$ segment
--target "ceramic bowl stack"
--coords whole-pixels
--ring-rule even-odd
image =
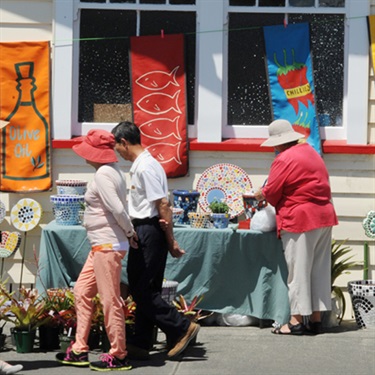
[[[58,194],[50,196],[50,199],[53,205],[53,213],[57,224],[62,225],[78,225],[82,223],[81,218],[81,214],[84,204],[84,197],[87,187],[87,182],[82,180],[57,180],[56,183]]]

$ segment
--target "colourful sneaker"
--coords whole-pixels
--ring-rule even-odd
[[[66,352],[66,353],[61,352],[56,354],[56,360],[60,363],[66,365],[77,366],[82,367],[89,366],[90,363],[88,359],[88,352],[75,353],[72,348],[72,343],[68,348]]]
[[[100,371],[104,372],[105,371],[126,370],[130,370],[132,367],[127,360],[127,358],[121,359],[121,360],[116,357],[109,354],[103,354],[99,356],[100,361],[90,363],[90,369],[96,371]]]

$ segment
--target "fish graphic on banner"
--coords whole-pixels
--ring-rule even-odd
[[[140,128],[142,145],[161,163],[168,177],[178,177],[186,175],[188,168],[188,149],[187,145],[185,79],[184,52],[184,39],[182,34],[173,35],[131,37],[131,67],[134,123]]]
[[[315,105],[313,73],[310,46],[310,39],[309,24],[305,23],[291,24],[286,27],[284,25],[272,26],[267,26],[263,28],[264,32],[266,49],[267,65],[272,106],[273,114],[275,119],[287,119],[293,126],[294,130],[305,135],[305,138],[309,144],[313,146],[318,153],[322,153],[320,137]]]
[[[49,92],[50,80],[50,49],[49,42],[9,42],[0,44],[0,54],[2,58],[0,69],[0,91],[1,95],[0,110],[0,119],[9,123],[0,130],[0,150],[1,154],[0,171],[0,190],[8,192],[33,192],[49,190],[52,186],[51,173],[51,141],[49,117],[50,105],[50,96]]]

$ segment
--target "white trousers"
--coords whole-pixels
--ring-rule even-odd
[[[309,316],[315,311],[324,311],[331,310],[331,243],[332,227],[327,227],[301,233],[294,233],[281,231],[281,235],[288,271],[288,291],[291,314],[296,315]]]

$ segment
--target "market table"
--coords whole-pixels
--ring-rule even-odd
[[[270,319],[285,323],[289,316],[288,298],[286,285],[287,269],[282,250],[281,241],[276,238],[275,232],[264,233],[247,230],[219,229],[196,229],[188,227],[174,227],[175,237],[186,253],[182,258],[175,259],[168,255],[165,279],[179,281],[177,293],[190,300],[196,295],[204,295],[200,308],[221,313],[231,313],[253,316],[260,319]],[[42,292],[46,288],[66,287],[74,284],[90,250],[84,227],[78,226],[60,226],[53,221],[42,230],[39,260],[39,274],[37,278],[37,289]],[[127,283],[125,256],[122,281]]]

